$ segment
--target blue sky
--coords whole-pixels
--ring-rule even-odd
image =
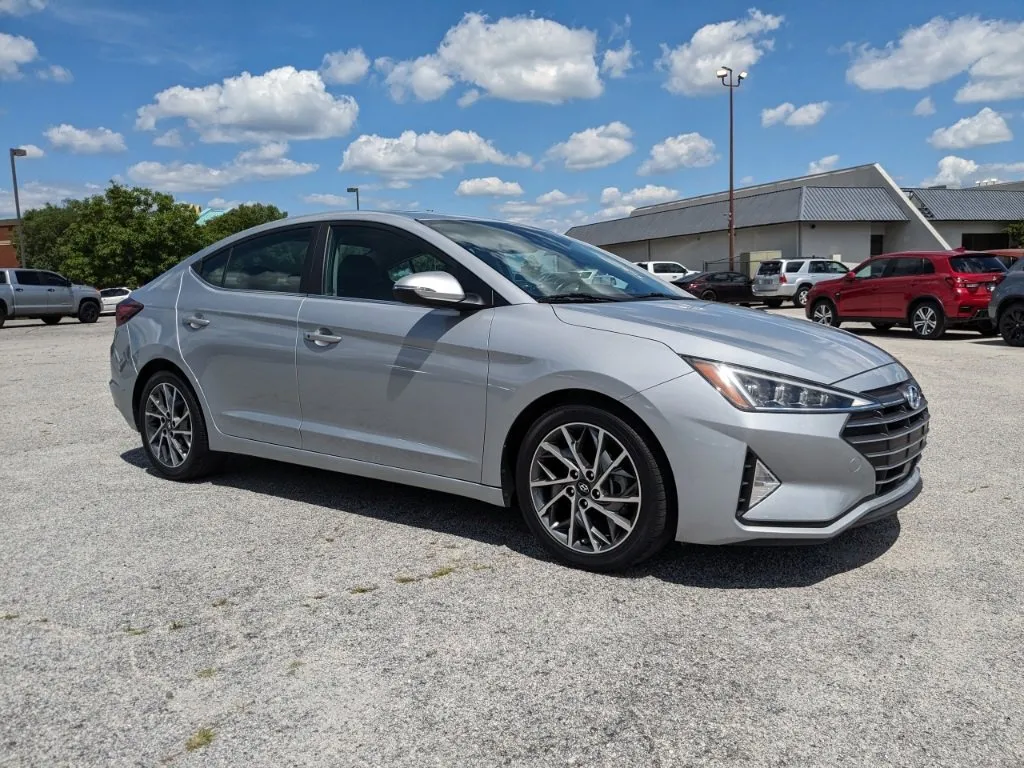
[[[750,72],[736,94],[737,182],[758,183],[835,167],[878,161],[906,186],[928,181],[958,185],[1024,177],[1024,11],[1018,1],[809,3],[649,2],[625,6],[602,0],[464,5],[442,0],[431,3],[249,0],[243,3],[100,0],[0,0],[0,131],[7,146],[26,146],[32,156],[18,161],[25,204],[92,193],[112,178],[165,190],[190,203],[271,202],[292,213],[352,206],[346,187],[360,185],[364,207],[425,208],[535,222],[554,228],[627,213],[635,205],[721,190],[728,182],[727,92],[713,77],[719,63]],[[0,182],[0,215],[10,215],[10,182]]]

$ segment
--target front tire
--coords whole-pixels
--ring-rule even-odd
[[[841,322],[838,316],[836,308],[832,301],[825,299],[821,299],[817,301],[812,309],[812,321],[832,327],[839,327]]]
[[[1024,347],[1024,301],[1018,301],[1008,307],[1000,313],[999,326],[999,332],[1006,344],[1015,347]]]
[[[914,307],[910,317],[912,331],[918,338],[933,340],[940,338],[945,331],[946,321],[942,307],[937,302],[928,300],[921,303]]]
[[[79,307],[78,318],[81,323],[91,324],[97,322],[100,314],[100,309],[99,304],[93,301],[83,301]]]
[[[803,285],[798,288],[793,298],[793,305],[798,308],[803,308],[806,306],[810,290],[810,286]]]
[[[217,467],[218,456],[210,451],[205,421],[200,407],[190,388],[177,374],[167,371],[157,373],[147,381],[139,402],[137,418],[145,452],[154,471],[164,478],[181,481],[192,480],[208,474]]]
[[[764,302],[769,308],[776,309],[780,308],[783,303],[783,299],[772,298],[770,299],[765,299]]]
[[[645,438],[624,419],[593,406],[559,406],[538,419],[528,431],[519,448],[516,466],[516,487],[519,506],[527,524],[548,552],[565,564],[598,572],[615,572],[644,561],[668,543],[669,504],[665,477]]]
[[[7,318],[7,314],[6,305],[0,302],[0,328],[2,328]]]

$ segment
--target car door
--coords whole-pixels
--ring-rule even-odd
[[[40,272],[36,270],[13,269],[14,279],[15,307],[17,315],[26,316],[43,315],[49,313],[49,294],[46,286],[43,282]]]
[[[922,271],[920,257],[899,257],[889,259],[885,270],[877,282],[875,295],[876,317],[899,320],[907,317],[907,310],[911,297]]]
[[[48,298],[47,306],[49,312],[57,314],[71,314],[74,310],[74,299],[71,281],[56,273],[45,271],[40,271],[40,280],[46,287]]]
[[[176,310],[178,342],[183,359],[200,386],[215,426],[226,435],[295,448],[300,447],[300,415],[295,363],[298,315],[312,258],[318,226],[297,226],[278,229],[242,240],[215,253],[183,272]]]
[[[468,293],[490,294],[486,285],[437,249],[409,233],[382,225],[349,223],[332,226],[322,272],[322,295],[307,298],[299,314],[300,340],[297,353],[299,396],[302,409],[302,448],[319,453],[474,482],[480,482],[485,418],[489,331],[494,309],[471,312],[415,306],[396,301],[391,294],[394,282],[409,272],[442,271],[454,273]]]
[[[744,274],[737,272],[726,272],[727,279],[728,301],[737,303],[753,301],[752,288],[752,280]]]
[[[887,265],[889,259],[877,258],[864,263],[854,271],[854,279],[844,282],[836,294],[839,315],[844,318],[864,317],[868,318],[876,316],[877,306],[875,294],[879,280]]]

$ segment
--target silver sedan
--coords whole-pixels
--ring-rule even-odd
[[[544,547],[565,563],[596,570],[619,570],[649,557],[670,541],[722,544],[762,540],[823,541],[857,525],[893,514],[920,491],[919,463],[928,432],[928,405],[908,370],[884,351],[845,332],[753,310],[702,302],[607,252],[551,232],[494,221],[445,216],[363,212],[290,218],[234,235],[184,261],[119,303],[111,355],[111,390],[116,406],[135,430],[154,469],[167,478],[184,481],[214,471],[220,453],[245,454],[455,493],[497,505],[517,505]]]

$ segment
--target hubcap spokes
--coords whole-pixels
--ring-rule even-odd
[[[533,457],[530,469],[530,490],[533,507],[548,533],[558,542],[577,552],[592,554],[607,552],[623,543],[636,525],[642,500],[640,482],[634,461],[622,444],[604,429],[586,423],[572,423],[553,429],[539,445]]]
[[[1003,324],[1007,337],[1015,341],[1019,341],[1024,340],[1024,310],[1018,309],[1013,309],[1009,311]]]
[[[147,399],[144,422],[146,439],[154,456],[163,465],[172,468],[180,467],[188,458],[192,444],[193,436],[190,411],[187,402],[180,391],[170,383],[162,383],[154,388]]]
[[[827,306],[821,305],[816,308],[814,312],[814,319],[819,323],[826,324],[830,324],[832,319],[832,312]]]
[[[924,307],[916,310],[913,324],[915,330],[921,335],[928,335],[933,332],[937,324],[937,317],[935,311],[929,307]]]

